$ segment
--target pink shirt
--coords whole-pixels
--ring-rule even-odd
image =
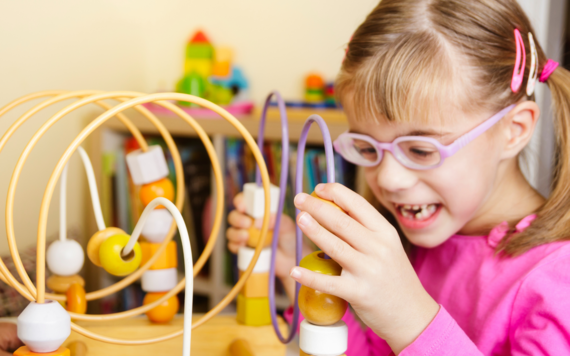
[[[505,236],[508,226],[504,223],[492,230],[489,236],[470,236],[454,235],[443,244],[433,249],[416,248],[412,257],[413,265],[425,289],[440,305],[440,310],[432,322],[414,342],[401,352],[400,356],[433,355],[443,356],[460,355],[468,356],[475,355],[570,355],[570,242],[558,242],[539,246],[517,257],[502,257],[495,254],[497,243]],[[363,330],[349,311],[343,319],[348,325],[349,335],[347,356],[388,356],[393,354],[389,346],[369,329]],[[529,216],[521,221],[516,228],[521,232],[536,216]]]

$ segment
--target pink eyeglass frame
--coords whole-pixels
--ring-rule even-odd
[[[341,134],[333,143],[336,152],[340,154],[343,158],[350,162],[360,166],[370,167],[378,165],[384,156],[383,151],[385,150],[391,152],[396,159],[403,165],[408,168],[418,170],[424,170],[436,168],[442,165],[445,159],[452,156],[458,151],[479,136],[485,132],[498,122],[517,105],[513,104],[494,115],[467,133],[463,135],[447,146],[442,144],[434,138],[418,136],[405,136],[399,137],[390,143],[379,142],[367,135],[358,134],[347,132]],[[403,153],[399,147],[398,144],[404,141],[413,141],[427,142],[432,144],[438,149],[440,156],[440,160],[438,164],[430,166],[424,166],[410,161]],[[342,139],[347,137],[365,141],[369,143],[378,150],[378,156],[377,160],[368,164],[363,164],[360,162],[355,162],[343,154]]]

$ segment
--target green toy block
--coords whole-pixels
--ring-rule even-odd
[[[269,297],[259,298],[247,298],[242,294],[240,293],[237,298],[237,321],[242,324],[250,326],[259,326],[270,325],[271,321],[269,301]]]
[[[186,52],[186,58],[191,59],[189,58],[196,59],[208,59],[212,60],[214,56],[214,50],[212,44],[194,44],[192,43],[187,45]]]

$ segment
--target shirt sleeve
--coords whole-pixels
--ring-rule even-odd
[[[356,319],[349,308],[342,319],[347,324],[348,330],[348,349],[346,353],[347,356],[387,356],[394,355],[388,344],[374,333],[371,329],[368,328],[364,329]],[[284,316],[285,319],[290,325],[293,318],[293,308],[291,307],[285,311]],[[300,322],[304,319],[301,313],[297,327],[297,331],[299,331]]]
[[[516,297],[510,322],[511,328],[509,335],[512,356],[563,355],[570,355],[570,256],[560,256],[556,260],[550,261],[534,269],[525,279],[522,283]]]
[[[483,354],[479,351],[475,345],[451,316],[441,305],[440,310],[434,319],[415,341],[402,351],[398,356],[430,356],[434,355],[441,356],[454,356],[458,355],[467,356],[482,356]]]

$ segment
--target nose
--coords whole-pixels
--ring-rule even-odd
[[[418,182],[418,178],[414,171],[405,167],[395,159],[391,152],[384,151],[384,157],[376,169],[377,178],[377,184],[381,189],[392,192],[396,192],[412,188]]]

